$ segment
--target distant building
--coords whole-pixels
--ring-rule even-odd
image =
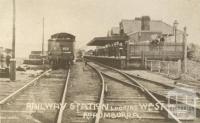
[[[47,55],[47,51],[44,52],[44,54],[42,54],[42,51],[31,51],[31,54],[29,55],[29,59],[24,60],[24,64],[36,65],[40,65],[43,64],[43,57],[45,59],[45,63],[46,63]]]
[[[120,34],[125,34],[129,36],[130,37],[130,41],[134,42],[141,41],[152,40],[152,39],[155,35],[160,36],[162,36],[161,35],[166,37],[166,40],[170,41],[174,41],[173,38],[175,38],[175,33],[176,35],[176,41],[178,42],[182,42],[183,31],[176,29],[175,25],[170,25],[166,23],[161,20],[151,20],[149,16],[143,16],[141,17],[137,17],[133,20],[121,20],[121,22],[119,24],[119,28]]]
[[[29,59],[42,59],[43,55],[42,56],[42,51],[31,51],[31,54],[29,55]],[[47,52],[44,52],[44,56],[47,56]]]
[[[179,22],[175,21],[171,25],[166,23],[161,20],[153,20],[148,16],[143,16],[141,17],[137,17],[131,20],[125,19],[120,21],[118,27],[113,27],[108,31],[107,36],[99,37],[94,37],[91,41],[86,44],[89,46],[96,46],[96,48],[93,52],[93,55],[99,57],[99,56],[107,58],[107,57],[114,58],[118,58],[122,59],[122,63],[123,65],[119,68],[124,68],[130,66],[145,66],[145,60],[157,60],[174,61],[183,60],[184,52],[184,47],[185,43],[183,41],[183,36],[186,36],[183,31],[182,31],[177,28]]]

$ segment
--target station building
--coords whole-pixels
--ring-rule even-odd
[[[95,52],[94,50],[93,55],[88,58],[100,61],[105,63],[114,67],[123,68],[128,68],[132,66],[140,67],[144,65],[144,59],[159,60],[173,60],[171,61],[183,60],[184,44],[184,32],[176,28],[178,24],[176,20],[172,25],[166,23],[161,20],[153,20],[148,16],[143,16],[141,17],[137,17],[132,20],[121,20],[118,26],[111,28],[106,37],[95,37],[86,45],[91,46],[96,46]]]

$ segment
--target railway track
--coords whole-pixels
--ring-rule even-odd
[[[167,105],[169,104],[165,104],[165,103],[169,103],[169,101],[175,103],[182,104],[182,106],[195,110],[194,112],[188,112],[188,114],[189,115],[180,117],[183,121],[181,122],[190,122],[187,120],[190,120],[194,122],[195,123],[200,121],[199,116],[200,118],[200,104],[199,91],[197,91],[195,92],[194,88],[188,87],[185,85],[179,85],[179,83],[176,85],[175,86],[163,84],[155,81],[143,78],[139,76],[133,75],[131,73],[131,75],[114,68],[98,63],[95,63],[100,67],[106,68],[111,70],[116,71],[119,73],[121,73],[128,77],[131,81],[137,85],[145,87],[148,90],[156,97],[161,101],[165,102],[164,104]],[[175,92],[180,91],[180,93],[186,94],[187,96],[192,97],[190,101],[190,99],[185,102],[185,100],[183,100],[175,98],[169,98],[167,95],[173,91],[175,90]],[[193,102],[192,106],[190,103],[186,103],[191,101],[195,102],[195,105]],[[190,114],[191,116],[191,117],[189,116]],[[195,97],[195,101],[194,99]],[[192,89],[194,90],[191,90]]]
[[[196,88],[189,87],[180,83],[181,84],[179,84],[172,86],[159,83],[157,83],[157,82],[142,78],[138,76],[132,75],[129,76],[133,77],[136,81],[138,81],[146,88],[154,94],[160,97],[167,98],[168,98],[168,97],[170,93],[171,92],[173,91],[180,92],[178,91],[183,92],[189,94],[191,94],[191,96],[197,96],[195,97],[197,98],[195,107],[199,112],[200,108],[199,92],[198,92],[194,89]],[[175,99],[171,98],[174,100],[177,100]],[[183,101],[178,101],[181,102]]]
[[[25,85],[2,100],[0,102],[1,109],[0,112],[0,123],[55,123],[56,119],[57,119],[58,111],[62,106],[63,105],[60,105],[61,96],[63,92],[63,87],[64,87],[67,74],[67,70],[48,70]]]
[[[150,89],[152,88],[161,89],[157,87],[149,84],[151,82],[146,82],[148,85],[139,78],[133,76],[131,77],[123,72],[93,63],[89,63],[86,67],[82,63],[78,63],[73,66],[71,70],[65,70],[47,71],[4,99],[0,101],[1,107],[0,115],[1,117],[0,123],[56,123],[121,123],[130,123],[128,122],[145,123],[147,122],[152,123],[172,123],[170,122],[179,123],[186,122],[184,121],[180,121],[167,107],[167,101],[163,98],[159,98],[156,91]]]
[[[138,123],[143,122],[150,122],[150,120],[154,122],[163,122],[161,123],[168,122],[176,122],[181,123],[181,121],[169,110],[167,108],[163,103],[154,96],[144,87],[140,85],[133,84],[130,80],[132,78],[128,78],[123,74],[112,70],[98,65],[96,64],[90,63],[90,65],[97,69],[101,72],[104,79],[105,85],[105,92],[103,104],[108,106],[105,108],[101,109],[101,119],[96,121],[98,121],[102,123],[122,122],[124,123],[133,121]],[[168,116],[171,116],[171,119],[168,118]],[[146,105],[148,107],[142,107]],[[99,122],[94,122],[97,123]]]
[[[57,120],[57,123],[62,123],[62,119],[64,110],[65,110],[65,105],[64,107],[65,103],[65,96],[66,98],[68,84],[70,75],[70,69],[69,69],[67,74],[67,78],[65,83],[64,88],[62,95],[61,102],[62,107],[59,109]]]
[[[92,68],[88,66],[84,66],[83,63],[75,63],[75,65],[73,65],[70,73],[70,77],[68,79],[68,86],[64,88],[66,88],[65,95],[63,93],[62,102],[66,105],[65,109],[61,110],[60,111],[62,115],[59,115],[58,118],[57,123],[92,123],[97,122],[95,118],[97,113],[98,115],[99,113],[98,106],[99,102],[102,103],[102,99],[101,94],[102,96],[104,92],[102,89],[104,85],[103,84],[100,73],[93,68]]]

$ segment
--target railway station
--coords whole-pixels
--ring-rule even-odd
[[[95,50],[90,51],[90,54],[86,52],[84,56],[82,52],[76,54],[75,47],[76,37],[72,34],[63,32],[52,34],[48,40],[48,50],[44,53],[41,51],[32,51],[29,56],[30,60],[24,60],[24,67],[17,69],[16,74],[17,79],[13,82],[9,81],[9,77],[0,78],[1,82],[1,89],[0,102],[1,110],[0,114],[2,123],[26,122],[41,123],[48,123],[52,122],[61,123],[94,123],[132,122],[141,123],[145,122],[168,123],[199,123],[199,113],[200,109],[199,92],[200,87],[197,81],[187,80],[187,83],[183,81],[183,75],[186,68],[185,63],[185,49],[187,33],[185,27],[183,31],[177,29],[176,25],[169,25],[162,21],[155,20],[151,20],[149,16],[143,16],[132,20],[123,20],[119,23],[119,27],[112,28],[106,37],[96,37],[86,44],[89,46],[96,46]]]
[[[27,41],[25,33],[21,30],[17,33],[15,28],[19,26],[20,19],[16,21],[16,8],[15,0],[12,0],[12,35],[11,48],[6,45],[2,46],[0,41],[0,123],[200,123],[200,64],[194,53],[198,48],[194,44],[190,45],[190,30],[187,30],[188,26],[179,26],[182,22],[186,23],[178,17],[165,18],[160,20],[151,14],[145,16],[142,12],[139,17],[133,15],[134,11],[130,13],[132,18],[118,20],[112,14],[102,15],[103,19],[108,25],[103,25],[97,26],[102,19],[93,17],[88,17],[91,13],[87,13],[74,11],[78,4],[70,1],[53,4],[45,9],[45,4],[38,7],[38,13],[31,15],[38,21],[36,17],[40,14],[39,8],[48,13],[46,19],[43,15],[41,26],[42,26],[40,41]],[[29,44],[29,53],[26,58],[19,58],[19,46],[25,51],[23,44]],[[31,18],[35,27],[32,26],[31,30],[25,30],[33,37],[40,34],[33,31],[38,31],[38,22]],[[81,9],[92,6],[98,11],[104,11],[95,0],[95,5],[91,4],[87,4],[87,6],[81,6]],[[82,23],[76,27],[81,30],[76,32],[71,21],[76,24]],[[84,48],[78,48],[89,36],[91,39],[86,40]],[[97,27],[88,29],[94,23]],[[106,32],[108,26],[107,34],[101,35],[103,30]],[[19,36],[23,32],[23,36],[18,39],[15,35]],[[57,6],[57,9],[59,4],[59,10],[51,9]],[[25,28],[26,26],[26,21],[22,21]],[[4,35],[0,33],[0,40]],[[112,3],[112,9],[116,8]],[[24,39],[28,42],[19,41]],[[112,17],[107,20],[108,15]],[[109,5],[106,2],[102,5]],[[110,12],[111,8],[107,6],[102,7],[108,7]],[[90,34],[85,35],[89,30]],[[33,48],[34,45],[40,48]],[[22,9],[18,7],[18,12]],[[49,26],[45,27],[48,24],[53,24]],[[161,17],[167,16],[163,14]],[[109,23],[114,23],[110,26]],[[78,16],[77,19],[74,15]],[[48,17],[49,20],[45,21]]]
[[[96,50],[94,51],[92,56],[87,56],[87,58],[96,60],[100,62],[105,62],[107,65],[123,69],[132,67],[143,68],[147,67],[147,62],[151,60],[168,61],[176,61],[181,60],[184,65],[184,47],[186,42],[183,37],[186,37],[186,32],[177,29],[176,20],[172,26],[160,20],[153,20],[148,16],[143,16],[141,17],[137,17],[133,20],[122,20],[116,28],[112,28],[108,36],[104,37],[96,37],[89,42],[87,46],[96,46]]]

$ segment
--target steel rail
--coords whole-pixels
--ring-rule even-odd
[[[147,81],[154,84],[165,87],[173,89],[174,88],[179,88],[177,89],[190,93],[194,93],[192,91],[182,88],[167,84],[164,84],[160,82],[157,82],[153,80],[147,79],[143,77],[134,75],[133,74],[125,73],[132,77],[146,81]],[[200,92],[194,92],[198,95],[200,95]]]
[[[148,95],[162,107],[168,114],[169,115],[178,123],[182,123],[171,111],[158,100],[152,93],[141,84],[136,80],[131,77],[129,77],[131,76],[119,70],[103,64],[96,62],[94,62],[100,65],[115,71],[123,75],[130,80],[135,83],[143,89]]]
[[[164,98],[170,99],[170,100],[179,102],[180,103],[187,105],[191,107],[196,108],[197,111],[200,112],[200,108],[196,107],[193,105],[188,104],[180,101],[175,100],[177,99],[169,98],[169,97],[153,91],[148,90],[150,91],[148,92],[151,92],[154,96]],[[142,90],[143,91],[145,90],[141,87],[135,84],[126,82],[113,77],[107,74],[103,73],[102,72],[103,75],[109,78],[119,82],[123,84],[129,85],[137,88]],[[200,115],[199,113],[198,115]]]
[[[160,100],[159,100],[147,89],[141,84],[139,82],[128,75],[124,73],[125,76],[131,80],[144,89],[147,94],[155,101],[165,110],[168,114],[169,115],[178,123],[182,123],[169,109],[160,102]]]
[[[167,85],[153,81],[154,80],[145,79],[145,78],[134,75],[129,74],[121,71],[112,67],[105,65],[97,62],[95,63],[99,63],[98,64],[111,69],[115,71],[119,71],[117,72],[125,74],[128,76],[132,78],[134,77],[138,79],[145,80],[143,81],[148,81],[157,85],[159,85],[165,87],[173,88],[173,86]],[[175,99],[173,99],[159,93],[152,91],[151,91],[147,89],[148,91],[154,95],[156,95],[156,97],[160,97],[168,99],[179,102],[180,103],[187,105],[194,108],[199,112],[200,112],[200,108],[198,107],[193,106],[195,105],[190,105],[184,102],[178,101]],[[192,93],[191,91],[183,89],[184,88],[176,87],[177,89],[191,93]],[[140,87],[140,89],[143,87],[138,86],[140,85],[134,85]],[[197,95],[199,92],[196,92]],[[134,79],[134,81],[138,81],[136,80]],[[118,81],[120,81],[119,79]],[[130,83],[129,85],[131,85]]]
[[[103,72],[98,71],[96,68],[89,64],[88,64],[91,68],[95,70],[99,76],[102,84],[101,93],[100,97],[99,104],[97,112],[95,119],[95,123],[99,123],[101,114],[102,112],[102,106],[104,102],[104,98],[105,94],[104,96],[105,88],[105,84],[104,79],[102,73]]]
[[[55,123],[61,123],[62,122],[63,112],[65,108],[64,106],[66,94],[67,94],[67,89],[70,75],[70,69],[68,69],[67,74],[67,76],[64,89],[63,92],[61,102],[61,106],[58,113],[57,122]]]
[[[133,78],[133,77],[139,79],[150,82],[157,85],[169,88],[170,89],[178,88],[177,89],[177,90],[184,91],[190,93],[194,93],[192,91],[179,87],[175,87],[168,85],[167,85],[160,83],[155,82],[152,80],[146,79],[142,77],[134,76],[136,75],[131,75],[127,73],[126,74],[128,75]],[[157,96],[169,99],[173,101],[177,101],[178,102],[194,108],[199,112],[200,112],[200,107],[199,107],[192,105],[189,104],[185,102],[179,101],[175,99],[169,98],[168,96],[160,94],[160,93],[148,90],[150,91],[150,92]],[[198,97],[199,96],[199,92],[195,92],[195,95],[196,93]]]
[[[40,75],[29,82],[22,87],[17,90],[6,97],[0,101],[0,105],[2,105],[6,103],[8,101],[19,93],[26,89],[26,88],[32,84],[37,80],[39,79],[47,73],[51,71],[51,69],[50,69],[46,71]]]
[[[124,84],[126,84],[140,89],[142,90],[144,89],[139,86],[135,84],[126,82],[122,80],[120,80],[111,76],[107,74],[102,72],[103,75],[114,80]]]

